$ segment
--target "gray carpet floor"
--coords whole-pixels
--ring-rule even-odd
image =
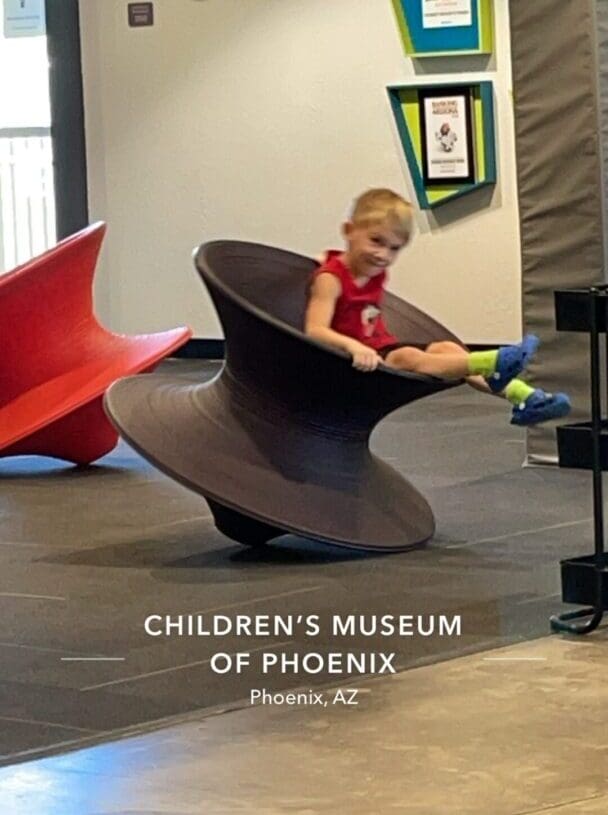
[[[132,732],[196,710],[216,711],[247,703],[251,687],[279,689],[327,684],[336,678],[325,671],[315,675],[259,674],[260,653],[393,652],[400,670],[547,634],[549,614],[561,611],[559,558],[592,551],[591,488],[589,473],[548,468],[523,468],[524,433],[508,424],[509,406],[464,387],[420,401],[390,416],[373,432],[372,449],[405,475],[428,497],[437,517],[437,536],[426,548],[403,554],[369,556],[288,535],[262,550],[235,545],[215,530],[205,501],[157,472],[124,444],[93,467],[83,471],[48,459],[28,457],[0,461],[0,763],[9,763]],[[214,615],[319,615],[320,634],[312,639],[299,625],[291,636],[149,636],[143,626],[148,615],[201,614],[208,620]],[[338,640],[330,635],[330,619],[335,615],[420,615],[428,626],[431,615],[461,618],[461,636],[356,636]],[[212,672],[209,660],[218,652],[250,652],[251,668],[222,675]],[[218,370],[218,364],[172,360],[164,368],[193,381],[208,378]]]

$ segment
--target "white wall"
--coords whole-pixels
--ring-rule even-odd
[[[520,271],[511,98],[507,0],[496,0],[496,55],[490,60],[478,57],[423,60],[416,66],[404,55],[390,0],[154,0],[155,27],[128,29],[126,0],[80,0],[91,218],[108,220],[109,230],[97,284],[97,304],[102,317],[115,329],[140,332],[187,322],[199,337],[221,337],[221,329],[191,262],[191,249],[206,239],[229,237],[265,242],[313,255],[329,246],[339,245],[339,223],[354,195],[371,186],[389,186],[415,200],[388,102],[385,86],[418,79],[431,82],[459,79],[464,66],[469,79],[493,79],[496,93],[499,183],[492,194],[481,193],[418,216],[418,235],[393,269],[391,289],[432,313],[468,342],[511,341],[520,335]]]

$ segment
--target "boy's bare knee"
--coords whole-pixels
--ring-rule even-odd
[[[467,351],[463,347],[456,343],[451,341],[440,341],[429,344],[426,349],[426,352],[431,353],[445,353],[466,355]]]
[[[405,346],[394,350],[388,354],[385,361],[387,365],[404,370],[415,372],[419,366],[424,356],[424,352],[412,347]]]

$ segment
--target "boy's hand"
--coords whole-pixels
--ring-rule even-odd
[[[353,361],[353,367],[360,371],[369,372],[375,370],[382,360],[375,350],[361,343],[355,341],[348,347],[348,352],[352,355]]]

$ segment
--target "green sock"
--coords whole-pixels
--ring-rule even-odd
[[[522,380],[516,378],[509,382],[504,391],[504,395],[511,404],[518,405],[525,402],[534,389]]]
[[[487,378],[495,372],[496,368],[498,354],[498,350],[491,350],[487,351],[479,351],[471,352],[468,357],[469,373],[475,375],[481,375]]]

